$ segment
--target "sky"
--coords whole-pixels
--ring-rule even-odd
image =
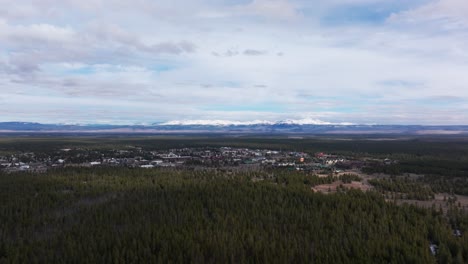
[[[178,0],[0,0],[0,122],[9,121],[85,124],[147,124],[177,120],[230,120],[234,121],[302,119],[369,124],[468,125],[468,0]]]

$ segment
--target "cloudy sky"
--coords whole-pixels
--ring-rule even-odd
[[[397,124],[468,124],[468,0],[175,0],[0,0],[0,121],[28,121],[48,123],[105,123],[126,124],[163,122],[173,120],[214,119],[245,121],[313,118],[329,122]]]

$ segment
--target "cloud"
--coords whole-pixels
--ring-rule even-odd
[[[455,104],[462,103],[466,102],[467,98],[457,96],[445,95],[441,95],[437,96],[431,96],[427,98],[426,99],[430,102],[438,103]]]
[[[117,122],[148,122],[172,120],[211,119],[248,121],[253,119],[270,120],[314,118],[334,123],[344,122],[361,123],[387,123],[468,124],[468,97],[468,50],[468,37],[464,28],[466,9],[465,1],[445,0],[436,1],[418,0],[413,1],[355,0],[338,1],[272,0],[232,0],[114,1],[105,0],[87,1],[70,0],[14,1],[0,0],[0,41],[0,91],[3,97],[0,120],[91,122],[97,120]],[[336,19],[342,13],[345,23],[324,23],[325,18]],[[359,10],[349,19],[352,10]],[[369,20],[369,14],[379,16]]]
[[[196,49],[196,45],[190,41],[184,40],[176,42],[172,41],[167,41],[152,43],[147,43],[143,42],[140,36],[129,31],[115,24],[105,23],[92,23],[89,27],[91,33],[90,37],[92,41],[107,43],[123,47],[133,48],[139,51],[152,53],[155,54],[174,54],[176,55],[184,53],[193,53]]]
[[[378,82],[379,85],[382,85],[390,87],[420,87],[424,85],[424,83],[420,82],[413,81],[397,80],[386,80]]]
[[[231,57],[236,56],[240,54],[236,49],[229,49],[226,51],[221,53],[219,52],[212,52],[212,55],[216,57]]]
[[[253,0],[250,4],[243,6],[238,7],[237,10],[242,13],[248,15],[253,15],[265,17],[269,18],[290,19],[297,18],[300,14],[297,9],[297,8],[293,2],[288,0]]]
[[[228,49],[227,51],[223,52],[212,52],[211,54],[216,57],[232,57],[240,55],[251,56],[257,56],[266,55],[268,52],[264,50],[250,49],[245,49],[244,51],[240,52],[236,49]],[[282,55],[277,55],[280,56]]]
[[[75,37],[75,32],[70,28],[59,27],[47,24],[34,24],[26,26],[20,25],[12,26],[8,25],[5,21],[0,21],[0,38],[8,40],[14,42],[25,42],[42,43],[47,42],[64,43],[72,41]]]
[[[145,48],[145,50],[154,53],[158,54],[163,53],[176,54],[187,53],[191,53],[195,52],[196,48],[196,46],[192,43],[188,41],[182,41],[177,43],[171,42],[166,42],[155,44]]]
[[[249,56],[255,56],[264,55],[268,52],[265,51],[252,49],[247,49],[245,50],[244,50],[243,54]]]
[[[389,21],[398,23],[415,24],[431,23],[430,26],[435,26],[443,28],[446,30],[466,29],[468,26],[468,2],[464,0],[436,0],[417,8],[392,15],[389,19]]]
[[[177,55],[193,53],[198,49],[193,42],[185,40],[177,41],[142,41],[140,35],[131,33],[116,25],[110,24],[92,24],[82,29],[75,29],[69,26],[58,26],[46,23],[25,25],[13,25],[4,20],[0,20],[0,47],[9,51],[5,71],[15,74],[29,74],[40,71],[40,65],[45,63],[66,62],[97,63],[114,61],[124,63],[129,58],[137,58],[142,55],[153,57],[161,55]]]

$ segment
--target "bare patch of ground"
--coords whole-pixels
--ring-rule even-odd
[[[360,182],[354,181],[350,183],[344,183],[341,181],[336,181],[330,184],[328,184],[318,185],[311,188],[314,192],[329,193],[334,193],[336,192],[338,187],[342,186],[348,189],[358,189],[365,192],[369,190],[373,187],[363,182]]]
[[[452,195],[445,193],[439,193],[441,194],[436,194],[434,199],[425,201],[405,199],[387,199],[388,202],[394,202],[398,205],[409,204],[425,208],[434,208],[438,210],[441,209],[446,213],[451,204],[458,207],[468,213],[468,196],[458,195]],[[365,192],[375,188],[367,182],[372,179],[390,178],[390,175],[384,174],[377,174],[369,175],[357,170],[347,170],[333,175],[337,178],[345,174],[352,174],[357,175],[363,180],[360,182],[354,182],[346,184],[338,180],[330,184],[324,184],[315,186],[311,188],[312,191],[327,194],[337,193],[337,188],[341,185],[348,189],[354,188],[355,189],[359,189]],[[415,180],[425,175],[408,173],[402,176]],[[328,174],[318,174],[319,177],[328,177]]]
[[[316,174],[318,177],[322,178],[326,178],[330,176],[329,174]]]
[[[435,199],[426,201],[413,200],[403,199],[398,199],[394,200],[398,205],[407,204],[415,205],[416,206],[426,208],[432,208],[433,206],[437,209],[441,208],[445,213],[451,204],[456,206],[468,213],[468,196],[458,195],[454,195],[452,196],[446,193],[435,194]],[[452,199],[449,198],[452,197]]]

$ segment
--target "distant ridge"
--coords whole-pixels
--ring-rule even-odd
[[[220,126],[231,126],[254,125],[352,125],[352,123],[334,123],[322,121],[317,119],[312,119],[309,118],[305,119],[301,119],[293,120],[295,119],[290,119],[279,121],[267,121],[263,120],[245,121],[240,121],[218,120],[177,120],[158,124],[160,125],[197,125]]]
[[[287,120],[275,122],[267,121],[253,121],[249,122],[216,120],[201,120],[173,121],[161,123],[156,123],[148,125],[119,125],[97,124],[48,124],[21,122],[0,122],[0,133],[114,133],[140,133],[155,134],[159,133],[163,134],[178,133],[212,133],[267,134],[373,134],[400,134],[423,135],[468,135],[468,126],[463,125],[457,126],[436,126],[414,125],[361,125],[346,123],[331,123],[310,119],[303,119],[301,120]]]

